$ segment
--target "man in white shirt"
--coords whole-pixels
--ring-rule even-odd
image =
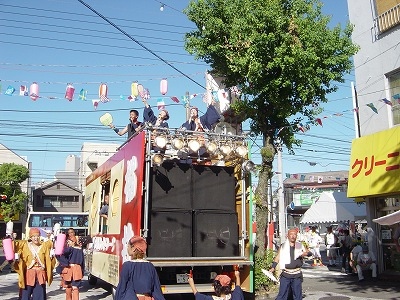
[[[320,251],[320,245],[323,240],[322,239],[318,233],[316,231],[316,226],[312,226],[312,231],[308,239],[308,243],[311,253],[313,254],[314,262],[312,265],[313,266],[323,266]]]
[[[349,264],[352,272],[357,273],[357,267],[356,269],[358,256],[363,250],[361,244],[361,239],[359,238],[358,237],[356,245],[353,248],[350,253],[350,259]]]
[[[372,270],[372,278],[375,279],[377,278],[377,271],[376,260],[375,256],[372,251],[371,253],[369,250],[368,246],[364,245],[363,247],[363,251],[358,254],[357,263],[357,267],[356,265],[359,281],[360,282],[364,280],[363,271],[364,270],[368,270],[368,269]]]
[[[336,266],[337,253],[337,249],[338,239],[335,233],[333,232],[332,227],[333,226],[328,226],[327,228],[326,241],[327,251],[327,255],[329,262],[328,268],[329,267]],[[332,248],[334,249],[329,249]]]

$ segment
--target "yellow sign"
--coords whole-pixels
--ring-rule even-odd
[[[352,198],[396,193],[400,193],[400,126],[353,140],[352,144],[350,166],[347,197]]]

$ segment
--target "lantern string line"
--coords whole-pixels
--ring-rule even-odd
[[[180,13],[184,14],[183,12],[177,9],[162,2],[157,0],[153,0],[156,2],[157,2],[164,7],[167,7]]]
[[[85,65],[63,64],[36,64],[18,63],[0,62],[0,66],[12,66],[33,67],[55,67],[60,68],[58,67],[69,68],[102,68],[106,67],[109,68],[116,67],[114,68],[127,67],[146,67],[163,65],[160,63],[138,64],[117,64],[89,65]],[[174,62],[174,64],[193,64],[192,62]],[[202,65],[207,66],[206,64],[194,64],[196,65]],[[169,78],[173,75],[168,75]],[[205,72],[201,72],[202,74]]]
[[[79,2],[90,10],[101,18],[108,23],[127,37],[131,40],[133,41],[157,58],[162,61],[176,71],[197,85],[203,88],[203,89],[207,89],[204,86],[177,68],[157,54],[140,42],[133,37],[118,26],[101,14],[94,9],[83,1],[82,0],[78,0],[78,2]]]

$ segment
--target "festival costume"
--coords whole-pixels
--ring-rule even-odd
[[[136,129],[140,127],[143,124],[140,122],[132,123],[132,122],[127,125],[128,127],[128,139],[133,135],[136,133]]]
[[[155,116],[153,111],[151,107],[149,106],[150,107],[145,107],[144,110],[143,114],[144,122],[149,122],[152,124],[162,128],[167,128],[169,127],[168,123],[164,120],[162,120],[160,124],[156,124],[157,120],[157,116]]]
[[[219,121],[220,117],[219,113],[213,105],[209,105],[205,114],[199,118],[200,122],[202,126],[205,130],[210,130],[212,129],[212,125]],[[194,121],[195,120],[189,120],[184,123],[183,123],[181,127],[185,128],[188,130],[195,131],[196,129],[196,125]]]
[[[132,261],[127,261],[123,263],[118,285],[116,289],[115,300],[129,300],[133,299],[146,300],[150,299],[159,300],[165,300],[162,292],[158,275],[154,266],[149,261],[142,259],[137,259]]]
[[[197,292],[195,295],[195,299],[198,300],[244,300],[244,296],[242,290],[240,286],[235,286],[235,287],[231,294],[227,295],[224,297],[220,297],[213,295],[214,296],[207,295]]]
[[[79,300],[79,292],[78,288],[80,287],[84,272],[84,254],[82,248],[78,247],[66,247],[63,254],[56,257],[60,263],[56,270],[60,273],[65,285],[66,289],[66,300]]]
[[[281,247],[279,253],[279,266],[282,271],[280,278],[280,286],[278,295],[276,300],[286,300],[291,286],[294,300],[302,300],[302,286],[303,276],[301,271],[301,267],[303,264],[302,254],[307,251],[306,250],[302,243],[296,241],[294,246],[290,246],[288,239]]]
[[[15,253],[19,253],[19,260],[14,263],[15,270],[18,274],[18,284],[22,291],[22,300],[29,300],[32,294],[32,300],[40,300],[46,298],[46,282],[50,285],[53,279],[53,271],[56,261],[50,255],[50,251],[52,248],[52,241],[47,241],[42,243],[36,251],[32,243],[25,240],[20,240],[18,241],[14,241],[14,249]]]

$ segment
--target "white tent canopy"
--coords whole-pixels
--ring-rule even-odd
[[[324,223],[335,223],[343,221],[355,221],[366,217],[366,206],[362,203],[361,205],[357,203],[351,198],[347,198],[346,193],[344,192],[323,192],[315,203],[313,203],[303,216],[299,222],[303,224]]]
[[[400,211],[396,211],[396,212],[390,214],[376,219],[373,219],[373,222],[375,222],[381,225],[392,225],[400,222]]]

